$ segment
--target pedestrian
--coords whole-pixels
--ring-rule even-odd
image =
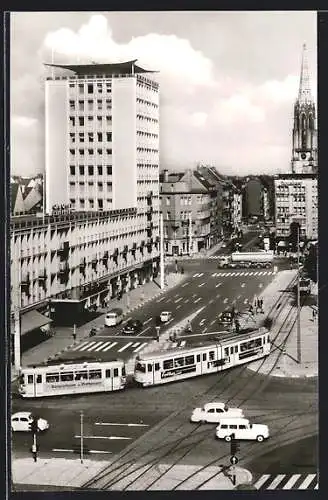
[[[72,335],[74,343],[75,343],[76,339],[76,333],[74,330]]]
[[[253,307],[251,303],[249,307],[249,311],[253,316],[254,312]]]
[[[260,310],[262,314],[264,313],[263,306],[263,300],[262,297],[259,301]]]
[[[257,298],[255,298],[254,305],[256,315],[258,313],[259,305],[259,299]]]

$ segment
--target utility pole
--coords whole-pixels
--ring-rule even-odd
[[[192,214],[190,211],[189,218],[189,256],[193,255],[192,254]]]
[[[300,222],[297,227],[297,359],[299,364],[301,364],[301,332],[300,313],[301,309],[300,304]]]
[[[160,213],[160,288],[164,290],[164,283],[165,285],[164,278],[164,271],[165,273],[164,264],[164,243],[163,224],[163,215],[164,214]]]
[[[80,413],[80,456],[81,464],[83,464],[83,428],[83,421],[84,415],[82,410]]]

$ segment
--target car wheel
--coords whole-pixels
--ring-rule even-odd
[[[258,435],[260,436],[256,436],[258,437],[256,438],[258,442],[263,442],[264,438],[262,435]]]
[[[230,442],[231,440],[231,436],[227,435],[226,437],[225,435],[225,440],[226,442]]]

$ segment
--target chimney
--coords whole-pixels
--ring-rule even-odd
[[[168,182],[168,170],[166,169],[164,169],[163,176],[163,182]]]

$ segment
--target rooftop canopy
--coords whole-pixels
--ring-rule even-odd
[[[128,74],[145,73],[154,73],[157,71],[146,70],[135,64],[138,59],[130,61],[114,63],[110,64],[100,64],[96,63],[88,64],[80,65],[82,64],[73,65],[51,64],[45,63],[44,66],[59,68],[72,71],[78,75],[97,75],[95,74],[104,75]]]

